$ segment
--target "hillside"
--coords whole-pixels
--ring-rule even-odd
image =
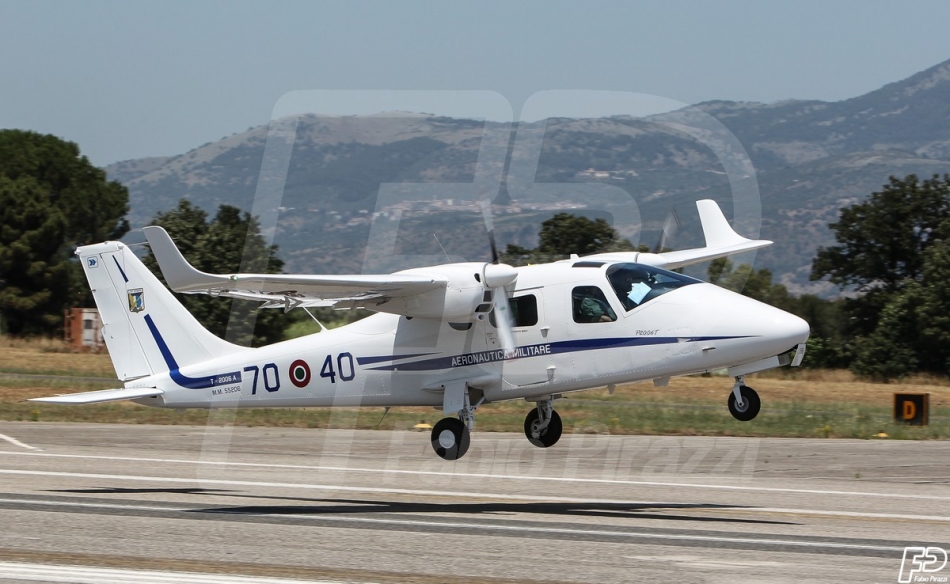
[[[768,267],[795,291],[831,291],[807,280],[816,247],[833,242],[827,224],[835,220],[839,208],[868,196],[892,175],[950,173],[950,61],[864,95],[835,103],[793,100],[770,104],[715,101],[648,118],[548,119],[535,181],[562,184],[604,183],[623,188],[638,205],[644,230],[624,232],[652,245],[670,208],[677,208],[685,224],[671,245],[680,247],[701,243],[693,200],[714,197],[731,213],[731,191],[721,163],[710,148],[673,126],[694,124],[703,114],[715,117],[733,133],[754,162],[762,205],[761,237],[776,240],[776,245],[759,254],[756,265]],[[433,233],[450,254],[475,260],[488,258],[484,227],[476,208],[459,205],[449,184],[437,201],[376,208],[380,183],[472,183],[484,123],[419,114],[394,113],[371,116],[329,117],[310,114],[299,118],[276,239],[290,271],[323,272],[359,271],[374,212],[382,212],[377,221],[402,214],[397,249],[432,255],[441,254]],[[131,189],[131,225],[144,226],[156,212],[171,208],[183,197],[212,212],[222,202],[250,210],[260,171],[268,128],[259,126],[177,156],[126,161],[108,166],[106,171]],[[526,205],[502,195],[495,206],[500,242],[532,245],[540,221],[557,211],[585,205],[584,190],[564,188],[543,205]]]

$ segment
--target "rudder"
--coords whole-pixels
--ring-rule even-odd
[[[118,378],[124,381],[164,372],[244,350],[244,348],[227,342],[207,331],[173,295],[124,244],[116,241],[80,247],[76,250],[93,293],[103,324],[102,334],[107,346]]]

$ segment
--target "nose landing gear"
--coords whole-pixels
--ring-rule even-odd
[[[736,381],[728,400],[728,407],[730,412],[735,419],[742,421],[749,421],[755,418],[760,411],[761,403],[757,392],[744,384],[744,376],[736,376]]]

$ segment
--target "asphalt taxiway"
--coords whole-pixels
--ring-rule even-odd
[[[809,581],[896,582],[905,546],[950,546],[950,442],[928,442],[565,435],[557,446],[544,450],[531,446],[521,434],[475,433],[468,456],[457,462],[444,462],[431,451],[427,432],[28,423],[0,423],[0,579],[6,582],[279,582],[297,579],[339,582],[796,582]]]

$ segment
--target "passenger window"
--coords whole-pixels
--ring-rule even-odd
[[[580,286],[574,288],[572,292],[572,309],[574,321],[579,323],[610,322],[617,320],[616,314],[610,306],[602,290],[596,286]]]
[[[512,324],[513,327],[527,327],[536,325],[538,322],[537,296],[530,294],[514,298],[510,298],[508,302],[511,314]],[[493,309],[489,316],[489,320],[492,326],[497,328],[497,323],[495,319],[495,313]]]

